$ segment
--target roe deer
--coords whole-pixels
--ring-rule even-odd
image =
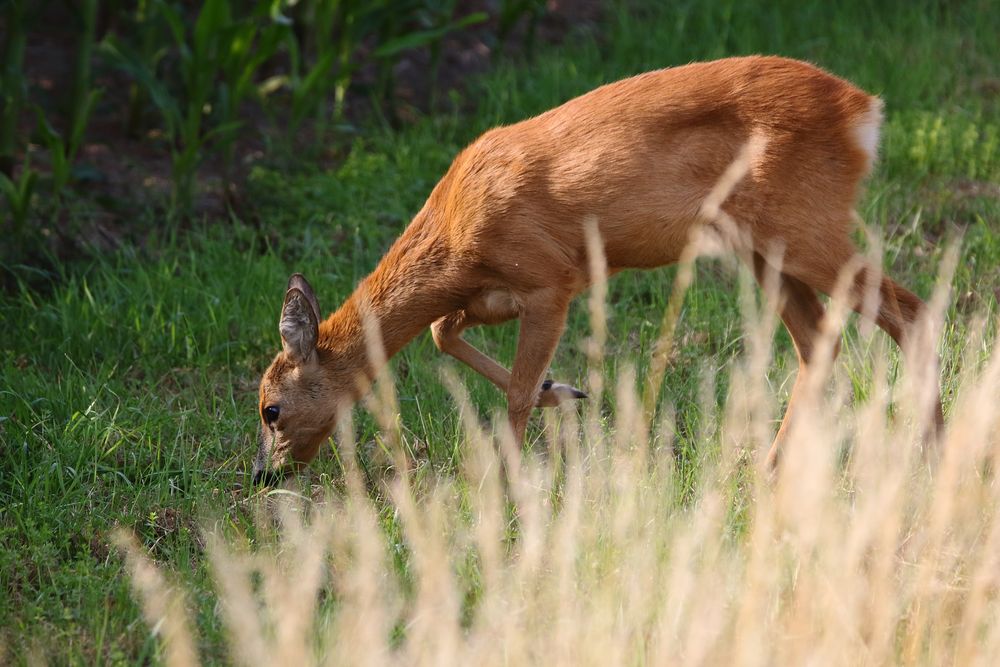
[[[577,388],[542,381],[564,327],[570,301],[590,284],[584,218],[595,217],[610,274],[629,268],[651,268],[677,262],[694,228],[706,222],[699,209],[744,145],[762,146],[720,206],[750,242],[746,258],[760,281],[775,274],[781,296],[779,314],[792,337],[800,366],[786,412],[768,456],[773,464],[814,356],[814,347],[825,310],[817,292],[831,293],[843,268],[858,262],[851,293],[852,307],[860,311],[868,276],[875,277],[879,300],[875,321],[899,344],[926,307],[918,297],[861,261],[850,236],[860,184],[875,160],[882,115],[882,100],[812,65],[779,57],[728,58],[651,72],[601,87],[536,117],[486,132],[459,154],[408,227],[349,299],[324,321],[309,283],[296,273],[288,283],[279,326],[283,347],[261,379],[259,409],[262,422],[253,479],[259,481],[293,463],[308,463],[333,431],[338,410],[358,400],[379,369],[366,348],[362,311],[367,308],[380,333],[387,360],[428,326],[438,348],[472,367],[507,394],[509,423],[517,442],[522,442],[531,409],[585,396]],[[464,328],[520,318],[519,338],[511,372],[461,339]],[[769,266],[768,251],[776,244],[784,248],[781,266]],[[942,426],[940,399],[936,398],[934,425]]]

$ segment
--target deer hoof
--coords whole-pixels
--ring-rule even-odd
[[[572,386],[566,384],[556,383],[551,380],[545,380],[542,385],[539,395],[536,401],[536,407],[554,407],[565,401],[579,399],[588,398],[586,393]]]

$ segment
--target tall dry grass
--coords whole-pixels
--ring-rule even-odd
[[[841,363],[829,364],[811,386],[778,472],[772,476],[758,466],[772,434],[778,403],[767,381],[775,322],[770,304],[756,305],[748,278],[743,281],[747,353],[732,371],[728,398],[720,410],[706,398],[700,444],[704,453],[695,483],[677,476],[668,409],[649,422],[631,371],[616,378],[613,418],[600,413],[603,376],[590,373],[591,407],[545,414],[543,444],[526,453],[514,446],[504,428],[482,425],[456,377],[444,374],[464,423],[466,455],[460,473],[418,485],[404,471],[384,480],[402,527],[403,549],[387,534],[379,509],[355,464],[350,419],[344,418],[338,441],[347,463],[345,492],[317,503],[281,493],[269,502],[281,538],[255,551],[232,543],[207,530],[208,548],[233,661],[240,664],[473,664],[477,665],[686,664],[762,665],[783,664],[996,664],[1000,657],[997,587],[1000,570],[1000,489],[995,474],[1000,454],[1000,345],[982,362],[983,326],[969,342],[944,441],[934,450],[922,443],[928,396],[936,383],[927,370],[934,339],[928,335],[908,349],[901,379],[891,384],[886,353],[876,354],[874,387],[866,401],[853,400]],[[125,541],[136,589],[169,665],[196,662],[196,642],[182,599],[132,541]],[[391,381],[369,405],[393,429]],[[832,303],[827,347],[831,347],[845,313]],[[596,327],[590,350],[595,370],[599,366],[602,328]]]
[[[924,445],[929,407],[938,386],[935,349],[949,281],[943,280],[931,304],[932,315],[906,349],[901,377],[893,381],[883,337],[874,338],[874,380],[867,399],[854,398],[842,362],[828,363],[848,313],[839,297],[830,303],[818,372],[811,373],[778,471],[771,475],[761,464],[774,430],[779,404],[768,379],[776,322],[771,291],[759,304],[746,271],[741,282],[746,352],[730,373],[728,398],[719,409],[708,378],[696,437],[701,455],[694,480],[677,470],[670,405],[653,410],[679,308],[669,308],[643,400],[635,374],[627,369],[608,390],[601,369],[604,343],[604,267],[594,223],[587,222],[593,288],[588,407],[545,412],[542,442],[526,452],[515,446],[501,418],[483,425],[454,374],[443,374],[464,424],[465,456],[459,472],[418,483],[409,475],[390,382],[382,378],[368,404],[386,433],[396,472],[382,480],[403,538],[386,529],[385,501],[374,497],[358,469],[349,414],[341,415],[338,443],[346,466],[345,490],[318,502],[283,492],[260,504],[265,521],[277,526],[278,538],[253,550],[206,529],[208,551],[233,662],[240,664],[421,665],[768,665],[997,664],[1000,660],[998,581],[1000,577],[1000,434],[1000,347],[986,337],[985,321],[974,327],[955,379],[948,429],[937,446]],[[196,663],[198,644],[181,595],[133,541],[123,537],[138,596],[168,665]],[[674,303],[684,295],[697,247],[678,274]],[[602,411],[605,391],[614,391],[613,415]]]

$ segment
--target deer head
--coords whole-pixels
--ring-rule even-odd
[[[321,316],[317,300],[311,287],[302,275],[295,274],[290,277],[281,311],[279,330],[283,347],[263,375],[259,390],[259,410],[260,422],[257,453],[253,468],[253,483],[275,481],[287,469],[309,462],[315,457],[321,445],[333,432],[338,398],[348,393],[344,382],[338,382],[334,354],[318,347]]]

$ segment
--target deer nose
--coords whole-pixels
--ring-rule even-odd
[[[273,473],[268,470],[268,463],[269,459],[267,442],[265,434],[262,428],[258,428],[258,448],[253,462],[252,473],[252,486],[263,485],[270,486],[277,482],[278,478]]]
[[[268,467],[268,457],[262,449],[254,459],[252,470],[252,485],[256,486],[260,485],[265,486],[275,486],[283,476]]]

